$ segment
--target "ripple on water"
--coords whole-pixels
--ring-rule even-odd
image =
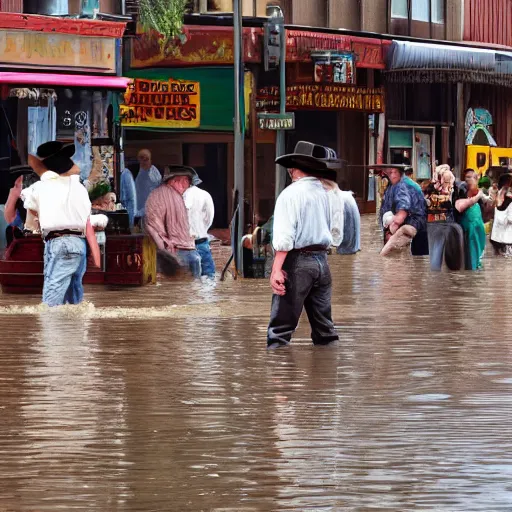
[[[169,282],[141,289],[87,289],[87,304],[50,310],[38,304],[38,297],[0,296],[1,337],[0,366],[0,509],[25,512],[65,510],[104,511],[312,511],[365,510],[512,511],[511,473],[512,431],[510,372],[512,361],[509,327],[503,316],[503,305],[511,303],[512,289],[502,284],[510,263],[487,256],[483,273],[430,273],[426,258],[411,258],[407,253],[384,261],[378,257],[379,239],[373,218],[364,218],[363,252],[351,257],[333,257],[333,315],[342,340],[336,348],[311,347],[307,323],[302,321],[292,346],[267,354],[264,334],[271,304],[267,281],[229,280],[214,287],[199,283]]]

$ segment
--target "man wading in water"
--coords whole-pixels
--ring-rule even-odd
[[[331,149],[305,142],[299,142],[295,148],[295,152],[278,158],[275,162],[287,168],[293,183],[283,191],[277,200],[274,213],[273,242],[275,257],[270,280],[273,293],[271,316],[268,331],[267,345],[269,349],[288,345],[299,321],[303,308],[305,308],[312,328],[312,340],[315,345],[326,345],[339,339],[334,327],[331,314],[331,302],[332,280],[327,258],[327,249],[332,245],[330,204],[327,193],[319,178],[335,180],[340,163]]]
[[[45,244],[44,257],[44,275],[43,302],[51,307],[66,304],[79,304],[83,299],[83,288],[82,281],[87,265],[87,252],[86,237],[89,244],[94,265],[100,267],[100,251],[90,222],[91,204],[87,190],[80,182],[79,169],[71,159],[75,151],[74,145],[65,145],[59,141],[45,143],[37,148],[37,159],[29,154],[29,164],[38,171],[41,180],[23,191],[24,206],[37,218]]]

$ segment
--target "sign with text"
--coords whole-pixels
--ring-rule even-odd
[[[121,118],[123,126],[132,126],[164,128],[196,128],[200,126],[200,86],[199,82],[170,79],[166,81],[141,79],[135,79],[125,95],[125,104],[121,106]]]
[[[286,110],[350,110],[371,113],[380,113],[384,111],[384,89],[351,86],[326,85],[322,84],[306,85],[300,84],[287,87]],[[277,112],[279,108],[279,87],[273,86],[259,89],[256,102],[257,111]]]
[[[261,130],[293,130],[295,127],[295,118],[294,113],[277,114],[265,113],[258,113],[258,125]]]
[[[54,69],[74,69],[89,70],[102,73],[116,73],[116,38],[100,37],[89,37],[70,34],[0,30],[0,65],[8,67],[14,67]]]

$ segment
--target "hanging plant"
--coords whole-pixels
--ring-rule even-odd
[[[139,13],[139,20],[143,28],[147,30],[151,29],[162,35],[165,42],[176,37],[181,33],[183,24],[183,18],[186,11],[188,0],[140,0]]]

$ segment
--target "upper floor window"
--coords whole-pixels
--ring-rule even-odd
[[[427,38],[442,39],[446,38],[445,27],[445,0],[389,0],[390,10],[390,32],[399,35],[403,35]]]

